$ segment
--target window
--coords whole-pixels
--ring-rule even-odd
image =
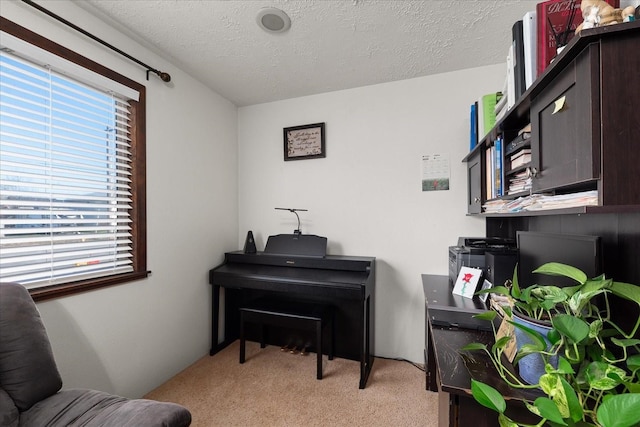
[[[2,18],[0,65],[0,280],[23,283],[37,300],[147,277],[146,267],[144,87],[110,70]]]

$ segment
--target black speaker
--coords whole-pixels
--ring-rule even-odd
[[[256,253],[256,248],[255,241],[253,236],[252,231],[248,231],[244,247],[244,253]]]

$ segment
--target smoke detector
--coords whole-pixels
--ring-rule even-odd
[[[279,9],[271,7],[261,8],[256,18],[256,21],[259,27],[270,33],[279,33],[287,31],[291,26],[291,21],[288,15],[283,11]]]

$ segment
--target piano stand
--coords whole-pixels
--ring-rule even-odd
[[[237,251],[225,253],[225,262],[209,271],[209,282],[212,286],[212,319],[210,356],[215,354],[239,338],[240,318],[240,307],[251,308],[254,301],[266,298],[286,303],[289,308],[298,306],[298,302],[333,308],[333,354],[337,357],[358,361],[360,365],[360,375],[359,388],[364,390],[373,364],[375,304],[375,258],[368,257],[328,255],[322,257],[279,255],[257,252],[253,254]],[[287,340],[283,335],[285,328],[273,328],[269,332],[266,343],[280,346]],[[255,330],[246,330],[247,336],[255,337]],[[299,327],[300,323],[289,321],[291,327]],[[329,339],[329,331],[323,331],[325,341]],[[219,329],[223,329],[223,340],[219,339]],[[224,300],[220,296],[222,287],[224,291]],[[220,328],[222,319],[224,327]]]
[[[240,345],[239,363],[245,363],[245,323],[250,322],[260,324],[261,328],[260,342],[261,348],[265,348],[265,326],[269,325],[304,330],[315,331],[315,337],[317,357],[317,379],[322,380],[322,358],[323,352],[322,331],[324,327],[329,327],[330,335],[328,350],[328,359],[333,361],[334,335],[333,308],[329,306],[319,305],[309,305],[298,303],[293,306],[286,306],[273,301],[260,301],[249,307],[240,307],[240,330],[239,335]]]

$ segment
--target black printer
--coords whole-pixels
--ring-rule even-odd
[[[502,285],[507,278],[511,278],[517,261],[517,249],[515,239],[495,237],[459,237],[457,246],[450,246],[448,254],[449,256],[449,278],[451,283],[455,283],[459,272],[462,266],[482,269],[484,278],[488,280],[495,286]]]

